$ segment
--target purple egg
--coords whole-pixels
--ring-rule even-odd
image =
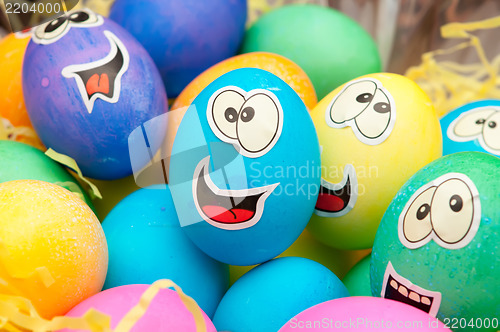
[[[23,89],[27,110],[35,129],[46,147],[74,158],[86,177],[109,180],[121,178],[132,174],[128,145],[129,136],[134,129],[141,126],[147,121],[168,111],[167,97],[161,77],[152,59],[138,41],[117,24],[86,9],[70,13],[36,28],[26,51],[23,68]],[[157,130],[165,132],[166,126],[157,126]]]

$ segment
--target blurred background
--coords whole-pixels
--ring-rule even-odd
[[[440,26],[450,22],[466,22],[482,20],[500,14],[500,1],[494,0],[444,0],[440,1],[428,0],[249,0],[249,12],[247,25],[249,26],[260,16],[274,9],[284,5],[309,3],[332,7],[351,17],[363,26],[372,36],[376,40],[383,62],[386,71],[404,74],[409,67],[420,64],[422,53],[441,48],[448,48],[458,41],[445,41],[440,34]],[[487,54],[490,58],[500,52],[500,46],[496,41],[497,29],[477,32],[477,36],[482,40]],[[86,6],[106,16],[114,0],[80,0],[82,6]],[[476,52],[469,49],[454,54],[446,58],[459,63],[466,63],[477,62]],[[9,29],[7,18],[2,12],[0,19],[0,36],[5,35]]]

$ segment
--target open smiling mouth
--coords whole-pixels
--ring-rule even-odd
[[[390,261],[385,272],[381,296],[385,298],[401,302],[413,306],[430,314],[431,316],[436,317],[441,303],[441,293],[424,289],[412,283],[407,279],[399,275],[394,269]]]
[[[119,99],[121,87],[121,78],[128,68],[129,62],[129,55],[124,45],[114,34],[109,31],[104,31],[104,33],[110,43],[110,53],[104,58],[94,62],[83,64],[76,64],[65,67],[62,71],[62,75],[67,78],[75,78],[80,93],[88,112],[92,113],[94,103],[98,98],[111,103],[116,103]]]
[[[231,230],[245,229],[254,225],[259,221],[263,213],[265,201],[272,192],[279,184],[278,183],[262,187],[238,190],[227,190],[218,188],[211,179],[209,173],[209,165],[210,157],[205,157],[197,166],[195,170],[192,190],[195,204],[199,214],[211,225],[222,229]]]
[[[357,199],[357,179],[355,170],[352,164],[348,164],[344,166],[343,175],[343,180],[339,183],[332,183],[327,181],[322,178],[320,191],[314,212],[319,216],[326,217],[340,217],[346,214],[353,209],[354,206]]]

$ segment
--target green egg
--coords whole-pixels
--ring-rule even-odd
[[[372,296],[371,292],[370,283],[370,265],[371,257],[372,256],[368,255],[358,262],[345,276],[342,280],[344,284],[348,290],[351,296]]]
[[[91,200],[88,195],[75,178],[59,164],[48,157],[41,151],[33,147],[26,144],[8,140],[0,140],[0,183],[16,180],[38,180],[53,183],[65,188],[81,197],[94,210]]]
[[[284,6],[268,13],[255,22],[247,32],[241,49],[242,53],[256,52],[258,51],[275,53],[284,56],[298,64],[307,74],[313,83],[319,100],[339,86],[357,77],[368,74],[382,71],[381,60],[376,44],[367,31],[352,19],[338,11],[331,8],[309,4]]]
[[[431,163],[416,173],[400,190],[391,203],[382,220],[377,232],[373,249],[370,274],[372,294],[406,303],[425,311],[438,318],[449,326],[472,331],[480,329],[495,330],[499,329],[500,305],[500,158],[480,152],[465,152],[445,156]]]

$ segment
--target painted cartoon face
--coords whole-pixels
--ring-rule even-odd
[[[500,290],[500,286],[496,280],[500,266],[498,254],[498,236],[500,228],[500,213],[497,209],[500,199],[498,194],[500,159],[486,154],[471,152],[455,154],[438,159],[418,172],[402,188],[389,207],[380,225],[372,252],[371,275],[371,286],[373,295],[395,300],[414,306],[440,319],[457,317],[461,318],[498,317],[497,295]]]
[[[85,175],[95,178],[108,179],[120,178],[132,173],[128,151],[128,136],[135,129],[153,117],[163,114],[167,109],[166,97],[158,71],[147,53],[137,41],[119,26],[87,9],[67,14],[36,28],[26,53],[23,71],[23,87],[28,112],[36,130],[45,145],[54,149],[75,159]]]
[[[443,126],[444,146],[444,153],[449,154],[454,152],[467,151],[484,151],[495,155],[500,156],[500,101],[494,100],[485,100],[468,104],[461,107],[447,115],[441,121]]]
[[[334,247],[346,249],[357,249],[368,248],[372,245],[378,223],[393,196],[403,183],[422,166],[441,155],[439,123],[430,100],[418,86],[402,76],[391,74],[372,74],[351,81],[334,91],[318,104],[312,112],[313,120],[317,129],[322,150],[322,172],[321,187],[315,211],[310,224],[310,230],[321,241]]]
[[[104,21],[102,17],[87,9],[83,9],[78,11],[75,11],[67,15],[63,15],[56,19],[48,22],[35,28],[32,37],[33,41],[38,44],[48,45],[56,42],[63,37],[72,28],[88,28],[102,25]]]
[[[319,188],[319,147],[314,127],[305,106],[293,90],[280,79],[272,74],[259,69],[239,69],[226,74],[211,84],[197,97],[184,116],[175,139],[170,165],[170,176],[169,181],[181,225],[193,242],[209,255],[220,261],[241,265],[256,264],[274,257],[286,249],[301,233],[312,213]],[[294,146],[294,153],[289,152],[289,146]]]
[[[333,100],[326,114],[326,123],[333,128],[342,128],[348,126],[352,128],[357,139],[366,144],[373,145],[381,144],[391,133],[395,123],[396,117],[396,109],[394,101],[391,94],[384,88],[380,82],[372,78],[350,81]]]

